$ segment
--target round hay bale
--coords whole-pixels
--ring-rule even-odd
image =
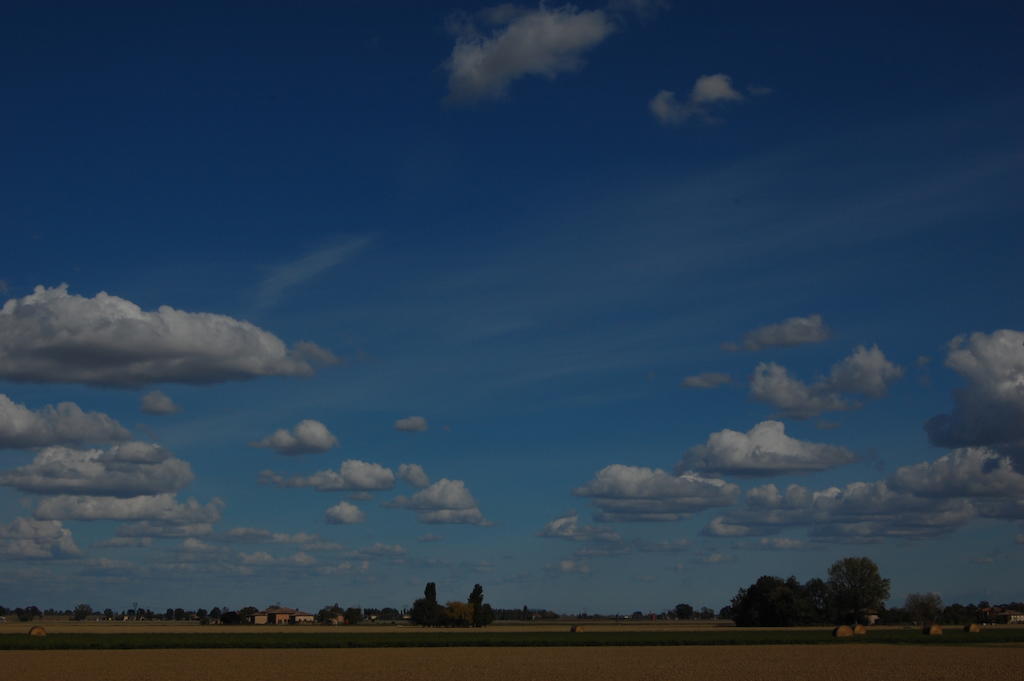
[[[922,634],[932,636],[940,636],[944,633],[942,627],[936,624],[930,625],[925,625],[922,630]]]
[[[573,633],[579,633],[584,631],[584,627],[581,625],[573,625],[569,630]]]
[[[37,626],[32,626],[28,632],[30,636],[34,636],[43,637],[47,635],[46,630],[41,626],[35,625]]]
[[[853,635],[866,635],[868,632],[867,628],[862,624],[858,624],[853,627]]]
[[[850,627],[846,625],[842,625],[834,628],[832,633],[833,637],[852,637],[854,634],[854,630]]]
[[[970,633],[976,633],[981,632],[981,628],[979,624],[975,623],[971,623],[964,626],[963,631]]]

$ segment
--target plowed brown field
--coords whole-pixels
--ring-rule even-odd
[[[901,681],[934,681],[1009,677],[1024,664],[1024,646],[928,647],[869,645],[666,647],[375,649],[58,651],[0,651],[3,678],[30,681],[300,681],[308,680],[413,681],[469,679],[476,681],[530,681],[665,680],[736,681],[778,679],[788,681],[862,681],[866,679],[891,679]]]

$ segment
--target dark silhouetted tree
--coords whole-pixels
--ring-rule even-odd
[[[868,557],[846,557],[835,562],[828,570],[828,585],[831,595],[831,603],[838,621],[842,623],[856,623],[864,621],[868,610],[879,610],[890,594],[890,580],[881,577],[878,566]]]

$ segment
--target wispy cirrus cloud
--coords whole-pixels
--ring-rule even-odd
[[[353,237],[339,240],[331,245],[316,249],[293,261],[279,265],[273,268],[260,284],[256,296],[256,304],[258,308],[265,309],[276,305],[291,289],[301,286],[323,273],[354,257],[369,245],[371,241],[369,237]]]

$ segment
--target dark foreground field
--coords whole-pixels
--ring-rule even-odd
[[[476,681],[592,681],[605,678],[617,681],[735,681],[739,679],[763,681],[863,681],[867,679],[892,679],[902,681],[940,681],[1017,678],[1024,656],[1024,648],[1015,645],[929,646],[866,644],[851,645],[697,646],[682,647],[524,648],[373,649],[323,650],[65,650],[0,652],[0,664],[4,678],[26,681],[278,681],[286,680],[433,681],[439,679],[472,679]]]
[[[947,627],[943,636],[925,636],[915,629],[872,629],[868,635],[836,640],[828,629],[802,629],[746,630],[733,628],[716,630],[648,631],[517,631],[488,630],[387,632],[383,633],[348,633],[334,629],[295,630],[252,633],[183,633],[179,632],[54,633],[44,637],[31,637],[23,633],[0,633],[0,650],[235,649],[390,648],[483,647],[717,646],[830,644],[844,646],[859,646],[867,644],[887,644],[928,646],[970,646],[1000,644],[1024,644],[1024,628],[1014,627],[987,629],[979,633],[965,633],[958,627]]]

